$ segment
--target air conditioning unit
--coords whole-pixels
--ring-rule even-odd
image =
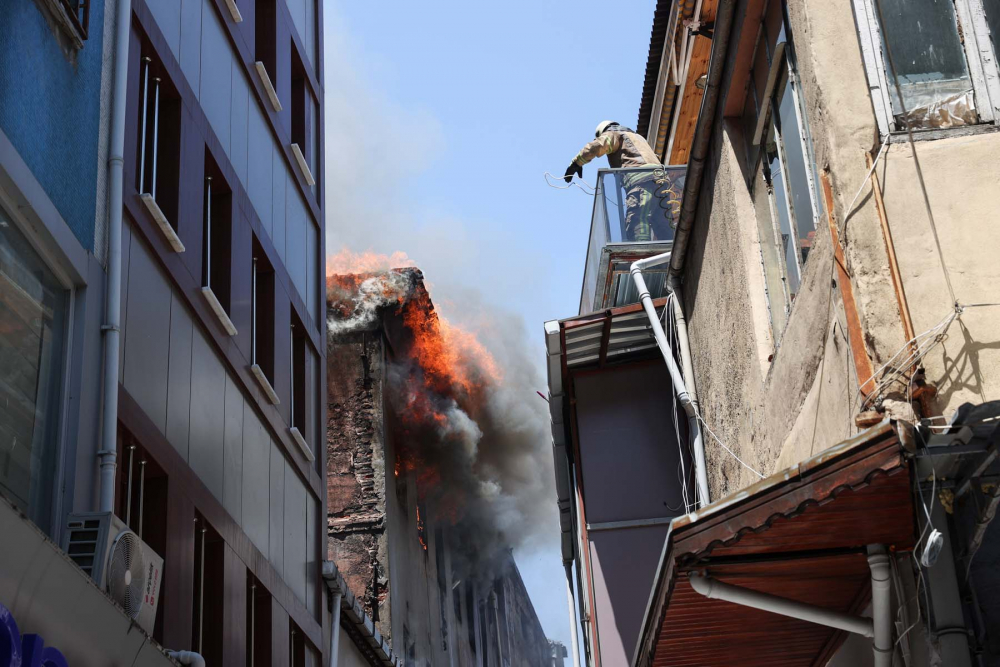
[[[162,576],[163,560],[113,513],[80,513],[70,515],[65,533],[63,548],[67,555],[97,583],[125,613],[149,634],[153,632]]]

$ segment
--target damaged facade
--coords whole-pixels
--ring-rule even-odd
[[[387,647],[389,656],[404,665],[500,667],[512,666],[541,667],[551,664],[549,645],[509,551],[481,562],[470,557],[469,545],[461,543],[463,534],[435,506],[429,485],[441,483],[439,473],[407,450],[415,428],[397,409],[388,393],[404,391],[389,378],[399,371],[397,357],[407,354],[413,332],[406,323],[408,309],[427,308],[429,317],[435,316],[419,270],[402,268],[379,276],[333,276],[328,278],[329,331],[327,355],[328,399],[327,443],[328,557],[338,572],[346,593],[342,607],[349,610],[348,597],[369,618],[373,633]]]
[[[713,664],[1000,665],[1000,612],[996,600],[1000,529],[995,522],[1000,363],[998,266],[993,254],[1000,244],[994,199],[1000,181],[997,48],[1000,9],[977,0],[902,3],[886,0],[821,3],[798,0],[707,0],[694,10],[685,2],[658,3],[638,125],[666,164],[685,171],[683,198],[668,249],[630,244],[631,261],[669,251],[658,268],[667,289],[657,295],[646,268],[653,306],[671,339],[662,355],[641,307],[584,298],[579,316],[546,324],[553,426],[566,558],[575,566],[588,665]],[[684,445],[695,460],[703,449],[708,494],[700,494],[681,519],[665,509],[654,518],[670,524],[636,643],[609,655],[608,646],[620,643],[620,618],[601,611],[600,590],[623,585],[592,540],[591,506],[604,487],[585,478],[596,455],[585,442],[601,435],[588,421],[610,402],[585,410],[574,393],[588,375],[606,376],[615,365],[663,361],[674,356],[702,441],[648,425],[666,448]],[[706,598],[698,576],[828,607],[875,623],[875,639],[809,622],[759,610],[730,627],[707,628],[703,614],[742,615],[747,607]],[[900,511],[884,518],[893,535],[863,527],[842,536],[810,522],[826,520],[810,503],[828,503],[834,521],[855,502],[874,510],[888,502],[884,493],[902,493]],[[791,502],[787,522],[828,533],[829,543],[807,547],[804,536],[782,544],[778,523],[757,524],[748,507],[772,508]],[[908,481],[896,492],[881,483],[875,469],[858,462],[884,434],[891,422],[899,441],[885,446],[893,479]],[[823,595],[808,559],[851,552],[829,590],[857,590],[852,600]],[[788,639],[810,650],[771,655],[753,647],[772,621],[802,633]],[[880,599],[873,554],[890,547],[893,595]],[[756,559],[784,564],[754,581],[729,569]],[[708,548],[687,535],[711,532],[732,550]],[[824,475],[822,485],[789,487],[814,467]],[[849,488],[828,497],[825,487],[840,475]],[[629,348],[614,347],[635,314]],[[690,467],[671,487],[697,484]],[[881,637],[877,626],[888,617],[892,627]],[[691,643],[709,637],[701,653]],[[725,520],[730,534],[711,526]],[[695,82],[697,105],[688,101]]]

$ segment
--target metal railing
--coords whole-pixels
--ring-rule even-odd
[[[599,274],[607,276],[611,268],[602,266],[607,260],[608,250],[641,252],[644,246],[663,245],[672,242],[679,214],[686,173],[686,166],[652,166],[646,167],[599,170],[597,180],[581,297],[581,312],[592,304],[597,295]]]

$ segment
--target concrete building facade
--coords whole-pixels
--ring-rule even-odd
[[[41,634],[73,664],[168,664],[162,648],[200,652],[210,664],[319,665],[329,652],[329,616],[322,582],[325,448],[320,446],[325,407],[325,304],[320,287],[323,268],[321,3],[311,0],[72,2],[4,2],[3,45],[0,49],[4,263],[4,403],[19,410],[3,418],[6,459],[3,493],[31,531],[41,531],[48,558],[22,559],[17,549],[4,549],[2,603],[11,611],[21,634]],[[101,451],[109,429],[118,436],[112,513],[163,561],[154,615],[139,631],[84,574],[88,567],[71,544],[73,516],[99,509],[99,463],[113,452]],[[108,283],[110,214],[121,206],[121,314],[118,334],[117,424],[101,424],[105,290]],[[117,28],[127,39],[122,200],[107,200]],[[88,591],[74,606],[26,592],[46,570]],[[105,629],[90,635],[67,629],[92,622]],[[116,25],[118,7],[127,7],[127,26]]]

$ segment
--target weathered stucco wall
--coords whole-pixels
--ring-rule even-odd
[[[1000,132],[916,142],[916,151],[925,180],[944,257],[958,301],[962,304],[1000,303],[1000,214],[997,207],[1000,188]],[[894,138],[879,169],[889,223],[903,279],[903,284],[916,335],[935,326],[953,310],[945,278],[918,183],[911,147]],[[946,340],[923,359],[928,381],[937,384],[936,414],[951,415],[963,402],[977,403],[1000,398],[1000,306],[967,308],[948,331]]]
[[[776,351],[771,334],[754,207],[735,148],[743,142],[739,127],[721,117],[722,104],[715,120],[713,141],[685,272],[685,295],[701,410],[714,433],[748,465],[765,476],[820,451],[854,434],[859,400],[847,326],[833,259],[833,249],[824,203],[804,276]],[[903,344],[902,328],[888,270],[887,256],[874,201],[864,192],[848,216],[847,208],[867,174],[866,153],[877,148],[878,138],[850,4],[794,0],[788,6],[797,69],[818,170],[826,172],[832,186],[834,214],[858,306],[863,342],[876,367]],[[705,444],[713,499],[755,482],[759,477],[708,437]],[[730,74],[725,75],[722,88],[729,89]]]

